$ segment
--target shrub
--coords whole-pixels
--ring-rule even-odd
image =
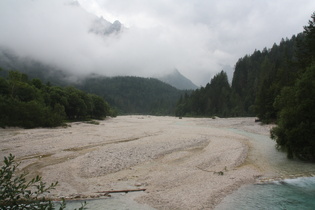
[[[4,157],[4,164],[0,170],[0,209],[10,209],[15,210],[24,209],[22,210],[33,209],[50,210],[55,209],[55,204],[51,201],[46,199],[45,196],[49,191],[57,186],[58,182],[53,183],[48,186],[43,182],[41,177],[37,176],[29,181],[26,180],[27,173],[25,172],[17,175],[16,170],[19,164],[15,163],[14,157],[11,153],[8,157]],[[66,204],[64,199],[59,208],[61,210],[65,208]],[[83,210],[85,205],[84,203],[78,210]]]

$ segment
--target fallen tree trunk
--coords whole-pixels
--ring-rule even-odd
[[[124,190],[118,190],[104,191],[99,191],[95,193],[103,193],[107,194],[114,193],[122,193],[135,192],[142,191],[146,191],[146,189],[128,189]]]

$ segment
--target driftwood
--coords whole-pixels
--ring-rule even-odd
[[[196,168],[198,168],[200,170],[207,172],[213,172],[213,174],[224,175],[224,173],[225,172],[221,171],[216,172],[218,171],[213,171],[202,169],[202,168],[197,166]],[[227,171],[227,167],[225,165],[224,171]]]
[[[146,191],[146,189],[128,189],[124,190],[118,190],[104,191],[99,191],[95,193],[103,193],[107,194],[114,193],[124,193],[133,192]]]

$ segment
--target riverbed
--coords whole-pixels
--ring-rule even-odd
[[[269,131],[272,126],[256,124],[253,118],[233,118],[227,119],[215,118],[188,118],[141,116],[120,116],[116,118],[109,118],[96,125],[82,122],[70,123],[69,127],[49,129],[42,128],[29,130],[17,128],[0,129],[0,158],[12,153],[20,163],[20,169],[30,171],[30,176],[41,175],[46,183],[58,181],[59,185],[49,196],[56,199],[63,197],[71,199],[94,200],[89,203],[101,202],[108,210],[112,204],[118,209],[213,209],[228,195],[245,185],[271,181],[288,176],[300,176],[292,171],[283,173],[283,169],[278,169],[277,165],[286,159],[277,160],[274,164],[274,157],[268,157],[274,153],[279,153],[275,150],[274,143],[269,137]],[[146,191],[114,194],[99,192],[125,190],[144,189]],[[309,172],[309,165],[306,164],[304,172]],[[253,141],[256,137],[260,139],[257,144]],[[260,143],[267,145],[262,149]]]

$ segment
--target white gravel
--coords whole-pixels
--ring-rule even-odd
[[[248,150],[247,139],[243,136],[234,133],[228,128],[242,128],[249,131],[267,135],[270,129],[254,122],[254,118],[211,119],[207,118],[186,118],[142,116],[120,116],[100,121],[100,125],[95,125],[83,123],[73,123],[67,128],[43,129],[22,129],[16,128],[0,129],[0,159],[12,152],[21,163],[20,167],[29,171],[31,175],[40,174],[47,183],[58,181],[59,185],[56,190],[52,192],[52,197],[79,197],[93,197],[98,195],[97,191],[145,188],[146,192],[134,197],[136,201],[158,209],[212,209],[229,193],[246,183],[252,183],[261,172],[246,160]]]

